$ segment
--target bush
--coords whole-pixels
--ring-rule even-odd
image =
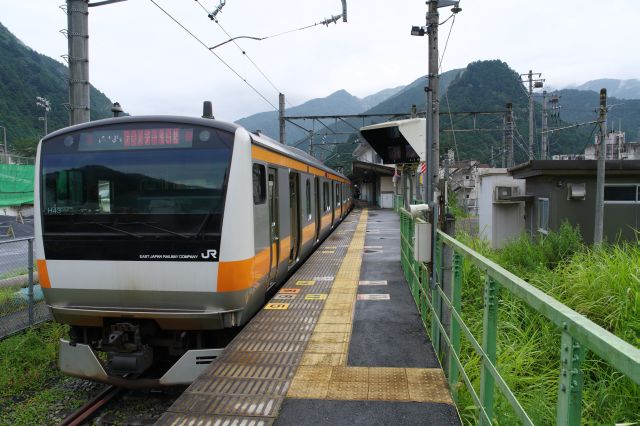
[[[563,223],[559,231],[535,238],[522,235],[499,250],[491,250],[486,242],[474,240],[467,236],[458,236],[459,240],[624,340],[636,347],[640,346],[640,246],[631,244],[607,245],[591,248],[582,243],[579,229],[574,229],[567,223]],[[498,369],[503,377],[535,424],[554,424],[560,368],[560,332],[555,325],[503,289],[501,293],[498,326]],[[640,387],[608,365],[589,351],[583,364],[584,384],[582,414],[582,424],[612,424],[624,422],[638,422],[640,418]],[[483,278],[478,269],[466,261],[463,270],[463,319],[479,341],[482,335],[483,309]],[[469,343],[463,343],[461,359],[475,388],[479,391],[480,373],[480,360]],[[515,424],[519,423],[509,404],[500,392],[496,390],[495,419],[497,424]],[[475,424],[476,414],[471,397],[463,384],[460,394],[459,407],[465,423]]]

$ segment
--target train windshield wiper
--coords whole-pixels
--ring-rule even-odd
[[[151,223],[147,222],[143,222],[137,221],[139,222],[127,222],[122,224],[131,225],[140,225],[144,226],[164,232],[181,237],[182,238],[189,239],[193,237],[187,235],[176,232],[165,228],[159,227]]]
[[[131,236],[135,238],[142,238],[142,236],[137,234],[132,233],[128,231],[116,227],[110,224],[92,221],[88,221],[90,222],[77,222],[74,224],[78,225],[82,225],[87,224],[96,225],[104,228],[122,233]]]
[[[194,236],[195,239],[197,239],[203,234],[204,230],[210,219],[213,213],[209,212],[205,217],[201,223],[198,229],[198,230]]]

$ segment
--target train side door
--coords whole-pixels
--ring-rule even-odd
[[[296,262],[298,258],[300,241],[300,223],[299,192],[299,173],[294,172],[290,172],[289,177],[290,212],[289,210],[291,228],[290,243],[289,264],[292,264]]]
[[[276,278],[280,254],[279,216],[278,199],[278,187],[277,170],[273,168],[269,168],[268,173],[268,195],[269,211],[270,233],[270,264],[268,286],[270,287],[276,282]]]
[[[318,241],[319,239],[321,227],[322,213],[321,207],[320,184],[319,177],[316,176],[314,180],[315,210],[316,228],[315,237],[315,241]]]
[[[343,188],[343,184],[341,183],[337,185],[339,188],[338,195],[340,202],[340,217],[342,217],[344,213],[344,209]]]

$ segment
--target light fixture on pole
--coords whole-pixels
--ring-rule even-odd
[[[40,121],[44,121],[44,134],[45,136],[48,132],[47,119],[48,113],[51,109],[50,103],[49,100],[43,97],[38,96],[37,98],[36,96],[36,106],[42,108],[44,112],[44,116],[39,118]]]
[[[451,11],[454,15],[460,12],[459,1],[455,0],[428,0],[427,25],[423,27],[417,26],[412,26],[411,35],[416,36],[424,36],[426,33],[429,37],[428,55],[429,59],[428,79],[430,83],[426,89],[426,118],[427,122],[426,143],[426,156],[427,170],[425,182],[423,189],[423,198],[427,204],[434,201],[434,195],[437,188],[439,169],[439,83],[438,44],[439,8],[453,6]]]

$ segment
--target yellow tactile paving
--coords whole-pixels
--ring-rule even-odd
[[[342,354],[330,353],[311,353],[305,352],[301,360],[300,365],[303,366],[309,366],[324,365],[337,366],[341,365],[342,359]]]
[[[287,398],[299,398],[345,400],[373,400],[453,403],[442,371],[438,369],[365,367],[347,367],[348,351],[354,310],[360,275],[368,211],[363,209],[352,239],[329,293],[324,302],[324,306],[287,394]]]
[[[332,366],[300,366],[297,371],[294,380],[297,381],[330,381],[333,370]]]
[[[326,399],[327,394],[329,385],[329,381],[318,382],[304,381],[299,381],[294,379],[291,384],[289,388],[289,394],[294,394],[296,398],[321,399]]]
[[[314,332],[310,338],[309,342],[320,343],[346,343],[349,335],[345,332],[340,333],[338,332]]]
[[[363,382],[368,383],[369,379],[369,367],[351,367],[339,366],[333,368],[331,380],[337,382]]]

